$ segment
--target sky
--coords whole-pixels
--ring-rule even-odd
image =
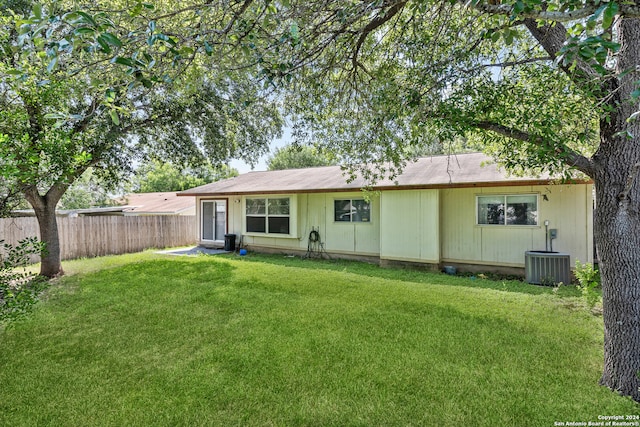
[[[287,127],[283,130],[283,137],[276,139],[270,143],[270,153],[267,154],[260,158],[258,162],[252,170],[250,165],[241,160],[233,160],[230,162],[230,166],[237,169],[241,174],[244,173],[252,171],[250,170],[259,171],[263,171],[267,170],[266,162],[269,155],[273,153],[277,147],[279,148],[290,143],[292,139],[291,128]]]

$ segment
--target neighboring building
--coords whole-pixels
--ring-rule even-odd
[[[153,192],[151,193],[134,193],[128,194],[122,198],[117,200],[117,203],[125,205],[123,211],[124,216],[143,215],[196,215],[196,204],[193,199],[187,198],[177,197],[176,192]]]
[[[112,201],[118,206],[98,207],[79,209],[56,210],[56,215],[60,217],[99,216],[132,216],[155,215],[196,215],[196,207],[195,200],[188,198],[177,197],[176,192],[156,192],[152,193],[132,193]],[[27,210],[16,210],[12,212],[12,216],[19,217],[23,217],[36,216],[32,208]]]
[[[68,217],[73,218],[81,216],[123,216],[125,209],[130,208],[127,206],[111,206],[109,207],[101,207],[77,209],[56,210],[56,216],[61,217]],[[16,217],[35,217],[35,213],[33,209],[29,209],[25,210],[15,210],[11,212],[11,216]]]
[[[383,181],[375,185],[367,198],[360,189],[365,183],[359,179],[348,184],[339,166],[249,173],[182,192],[178,196],[195,196],[197,203],[198,243],[203,246],[222,246],[225,234],[236,234],[246,248],[264,251],[304,254],[308,248],[310,233],[316,229],[327,254],[350,258],[362,258],[386,264],[410,262],[440,268],[445,264],[468,270],[523,271],[525,251],[549,249],[545,223],[558,234],[553,243],[553,250],[569,253],[572,261],[593,262],[592,184],[587,181],[561,185],[546,177],[509,177],[481,153],[425,158],[408,164],[395,182]]]

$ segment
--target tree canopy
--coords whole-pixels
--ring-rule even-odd
[[[158,161],[150,161],[138,167],[135,172],[131,190],[138,193],[154,192],[183,191],[195,187],[239,175],[238,171],[225,165],[215,168],[209,164],[195,168],[191,167],[185,169],[181,169],[170,163],[162,163]]]
[[[73,183],[69,187],[62,196],[58,204],[58,209],[64,209],[68,210],[110,206],[114,205],[109,193],[109,186],[107,186],[93,174],[93,168],[88,168],[82,175],[75,179]]]
[[[308,168],[310,167],[336,165],[336,161],[328,154],[310,146],[303,146],[290,144],[283,147],[278,147],[267,160],[267,166],[268,170],[278,170],[300,168]]]
[[[193,120],[193,129],[204,127],[219,110],[193,100],[207,93],[220,101],[205,104],[230,107],[229,116],[240,130],[248,123],[260,138],[259,127],[275,128],[275,115],[249,113],[270,100],[254,86],[275,84],[287,90],[283,104],[296,125],[294,135],[299,142],[312,141],[340,154],[341,163],[358,166],[372,180],[399,172],[411,145],[436,137],[445,143],[459,137],[477,140],[487,152],[513,170],[551,171],[568,177],[577,171],[594,180],[598,202],[594,222],[603,286],[605,361],[602,384],[640,401],[640,232],[640,128],[638,106],[640,71],[640,8],[636,2],[555,0],[451,0],[315,1],[301,0],[271,1],[238,0],[221,2],[162,4],[158,7],[137,1],[130,8],[46,13],[37,5],[28,19],[6,19],[2,31],[4,93],[17,103],[3,101],[2,122],[7,124],[13,153],[24,153],[14,169],[29,200],[37,208],[42,197],[34,189],[45,182],[24,179],[34,171],[52,170],[45,180],[58,177],[49,197],[56,198],[87,163],[98,166],[109,150],[136,142],[189,158],[197,151],[172,146],[169,136],[190,134],[174,119]],[[245,145],[224,139],[234,132],[202,132],[206,137],[220,136],[225,143],[207,151],[212,156],[253,153],[254,141],[247,137]],[[138,121],[163,129],[150,136],[138,131],[138,139],[123,139],[118,135],[131,135]],[[189,109],[189,114],[164,121],[146,113],[147,106],[178,114]],[[237,89],[251,96],[220,96],[235,94]],[[173,98],[169,91],[178,89],[179,96]],[[380,168],[365,167],[375,162]]]
[[[5,8],[0,19],[0,134],[6,135],[6,142],[0,146],[3,178],[14,184],[35,210],[43,240],[47,243],[47,253],[41,265],[41,273],[48,276],[58,275],[61,271],[54,208],[69,187],[89,166],[105,183],[114,183],[131,170],[132,161],[150,156],[170,158],[177,164],[201,165],[207,160],[215,164],[237,157],[253,161],[257,155],[267,151],[268,143],[280,133],[281,121],[276,102],[264,93],[262,85],[249,70],[237,70],[232,57],[216,57],[207,63],[196,61],[193,50],[187,46],[176,49],[177,39],[155,31],[155,27],[143,14],[144,10],[162,13],[149,4],[137,3],[112,15],[102,12],[65,10],[62,3],[53,5],[48,9],[36,3],[26,16]],[[177,29],[184,23],[174,23],[166,30]],[[141,39],[138,26],[145,23]],[[225,9],[217,11],[224,17]]]
[[[436,136],[441,142],[463,137],[477,140],[484,150],[513,171],[553,172],[564,177],[587,176],[595,183],[597,204],[593,220],[603,286],[605,361],[601,383],[640,402],[640,250],[640,131],[639,114],[640,50],[640,7],[636,2],[555,0],[445,1],[390,0],[378,2],[314,2],[292,1],[282,8],[282,33],[296,31],[295,41],[277,47],[293,74],[288,83],[287,113],[295,119],[299,140],[318,141],[326,148],[340,152],[347,163],[365,165],[377,162],[379,168],[362,167],[362,172],[374,180],[384,175],[394,175],[403,165],[406,146]]]

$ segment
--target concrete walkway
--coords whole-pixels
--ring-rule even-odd
[[[180,256],[193,256],[202,254],[209,255],[215,255],[219,254],[232,253],[221,249],[207,248],[196,246],[197,247],[179,248],[157,252],[155,253],[162,254]]]

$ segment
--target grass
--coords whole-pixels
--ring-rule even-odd
[[[22,426],[45,425],[91,426],[304,425],[320,426],[395,425],[481,426],[510,425],[549,426],[559,421],[598,421],[598,415],[638,414],[640,406],[597,385],[602,363],[602,319],[591,314],[571,286],[555,291],[514,281],[497,282],[404,270],[390,270],[362,263],[309,261],[274,256],[224,257],[170,257],[147,253],[70,262],[65,265],[68,275],[56,283],[31,317],[0,332],[0,425]]]

